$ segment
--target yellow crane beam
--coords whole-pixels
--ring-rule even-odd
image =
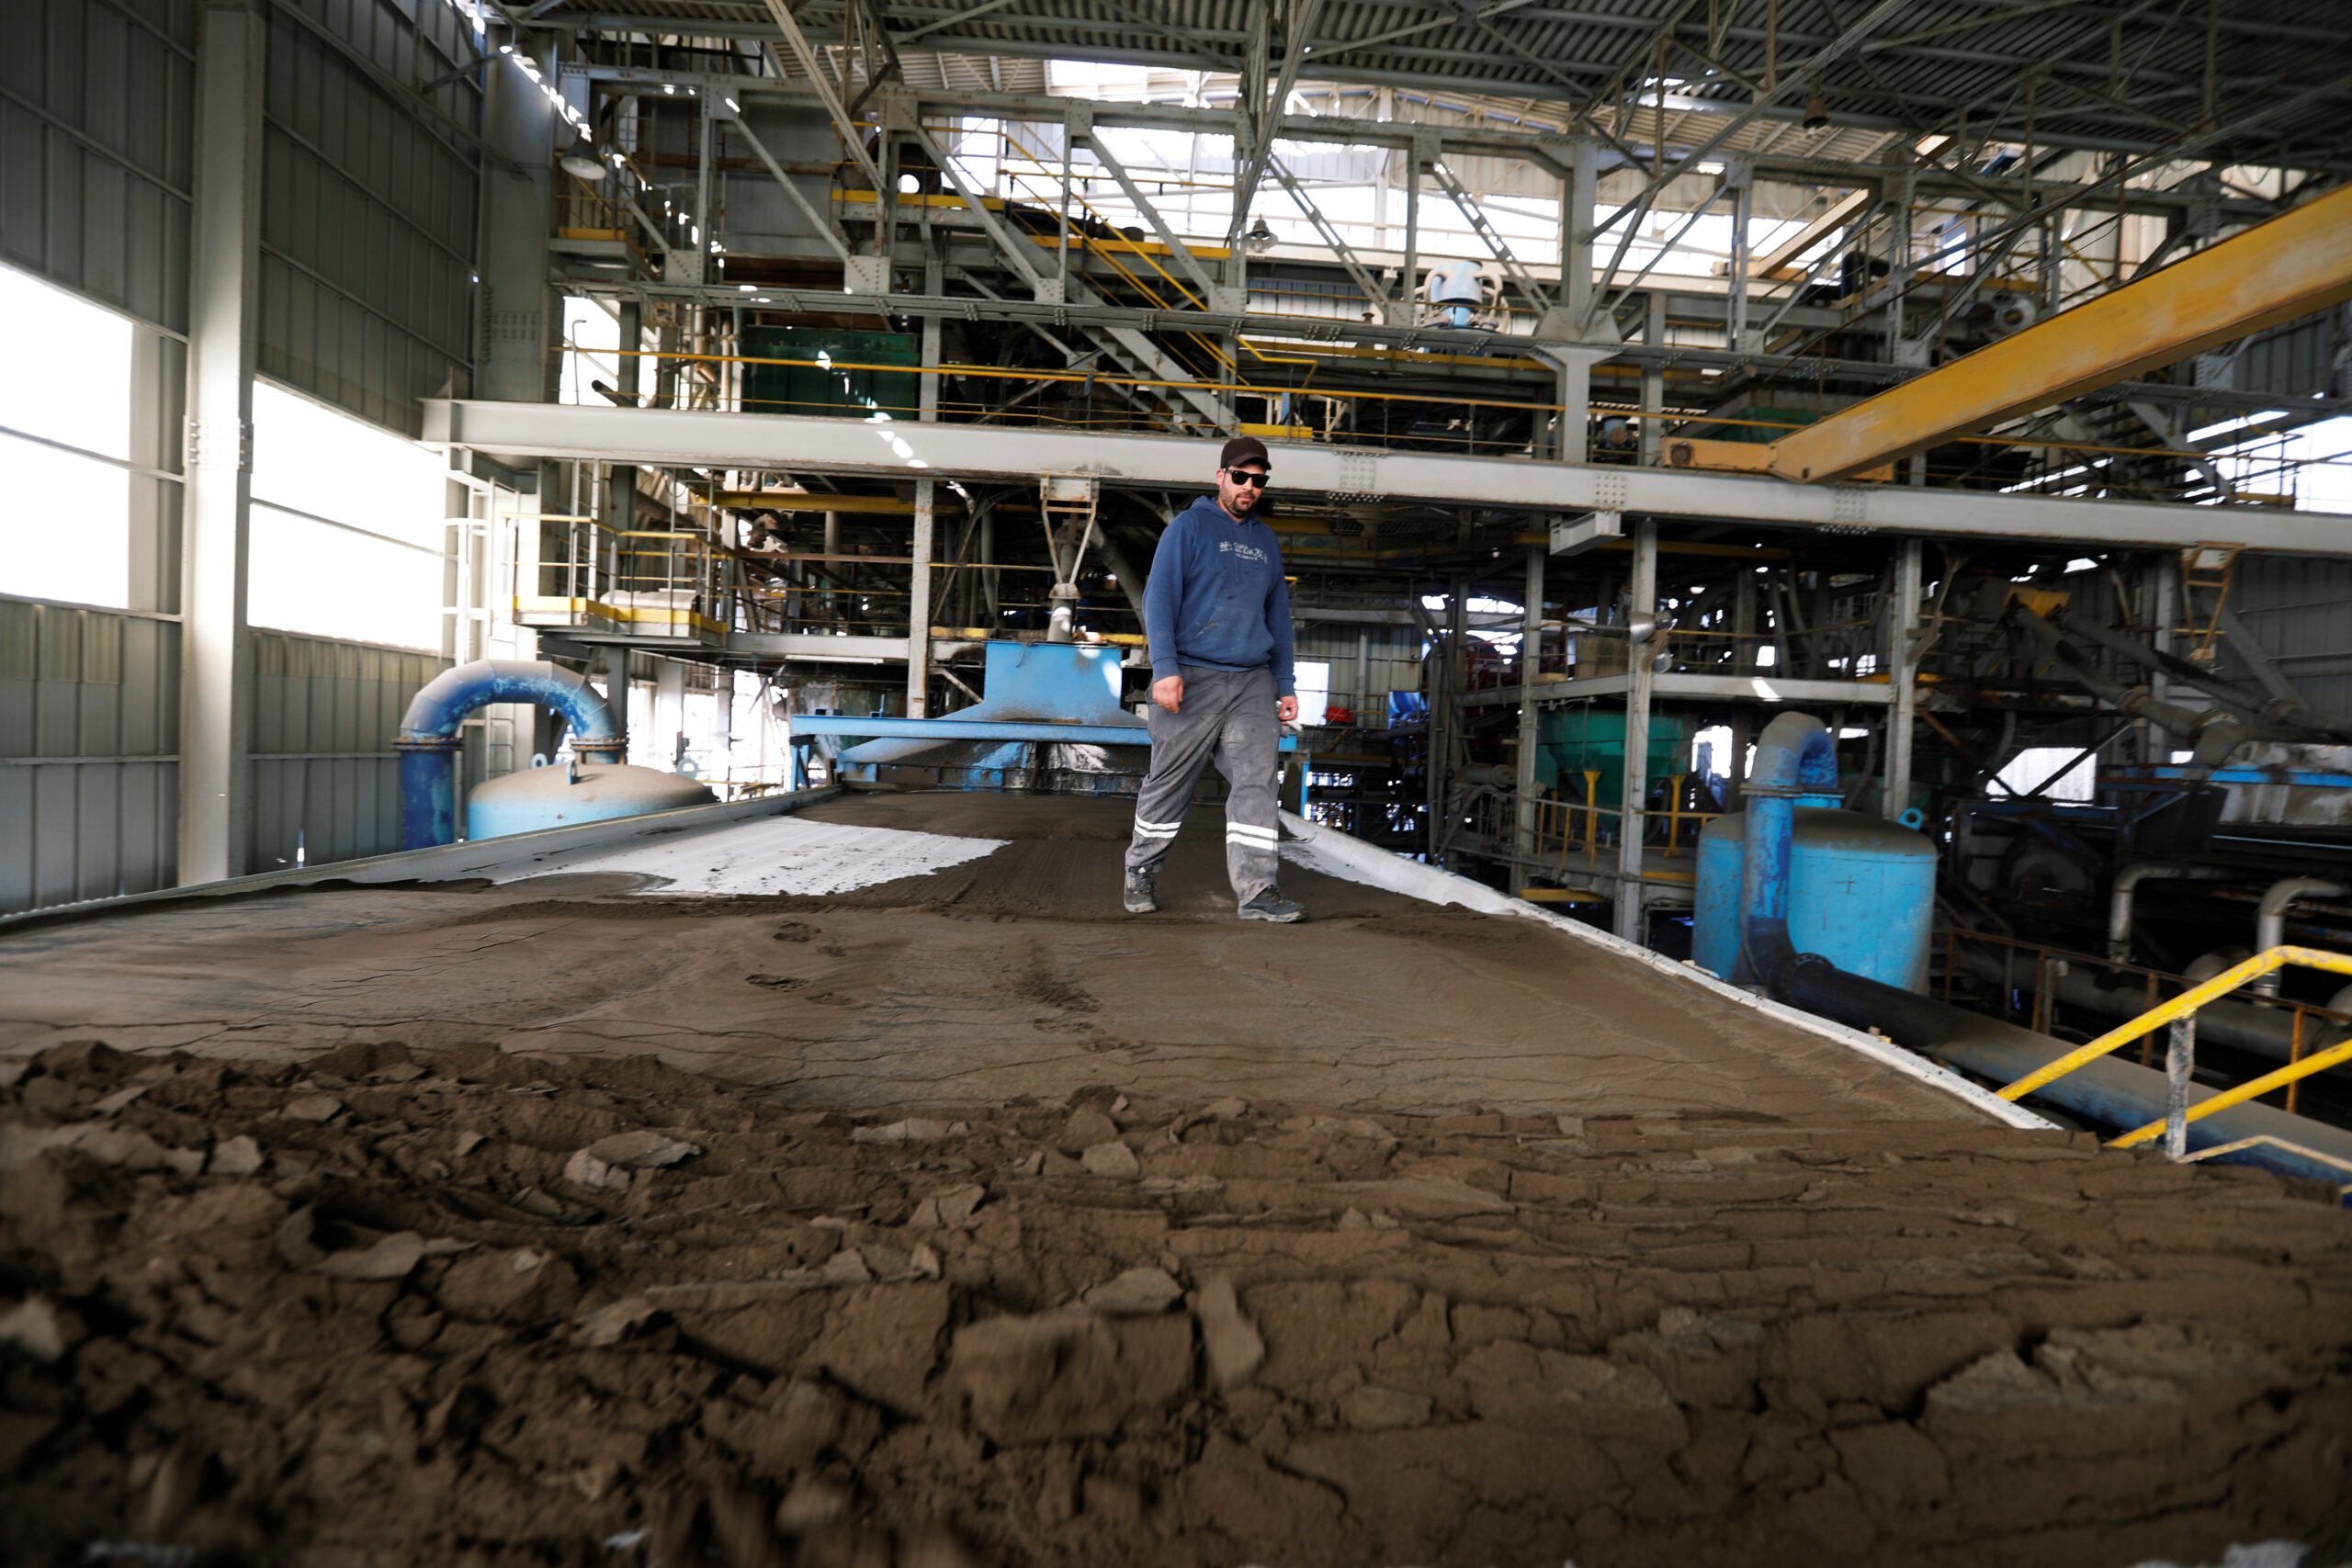
[[[2352,299],[2352,186],[2335,189],[2164,268],[1871,398],[1770,444],[1769,469],[1782,478],[1816,483],[1840,480],[1901,457]]]

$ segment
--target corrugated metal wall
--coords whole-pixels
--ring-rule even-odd
[[[194,0],[6,0],[0,4],[0,259],[161,327],[182,333],[187,324],[194,66],[198,6]]]
[[[361,56],[401,84],[444,79],[477,56],[469,28],[443,0],[296,0],[269,8],[262,191],[259,365],[262,372],[404,434],[419,430],[418,399],[470,390],[479,157],[463,137],[480,125],[476,90],[465,77],[441,81],[425,112],[390,96],[353,57]]]
[[[447,660],[410,650],[256,629],[254,637],[254,823],[250,870],[256,873],[387,852],[398,848],[398,762],[391,745],[401,714],[416,691],[449,665]]]
[[[158,888],[175,880],[177,852],[180,628],[175,622],[130,614],[0,600],[0,911]]]
[[[1317,622],[1299,624],[1295,632],[1295,657],[1329,663],[1329,689],[1335,702],[1351,698],[1364,723],[1385,723],[1386,693],[1420,690],[1420,632],[1415,627]],[[1367,640],[1365,690],[1358,691],[1359,634]]]
[[[2231,364],[2226,385],[2292,397],[2316,395],[2330,390],[2342,342],[2339,311],[2332,310],[2249,340],[2233,355],[2219,355]]]
[[[2237,560],[2229,601],[2245,627],[2312,706],[2330,712],[2352,712],[2352,560],[2247,556]],[[2222,638],[2223,673],[2234,679],[2251,679],[2251,672],[2229,655],[2229,638]]]
[[[176,880],[180,628],[173,621],[138,615],[0,600],[0,912],[166,887]],[[380,853],[397,847],[397,761],[390,744],[406,703],[448,662],[416,651],[258,630],[254,635],[254,830],[250,872]]]

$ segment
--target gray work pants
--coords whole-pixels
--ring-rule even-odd
[[[1202,770],[1213,759],[1228,784],[1226,836],[1227,871],[1238,902],[1245,903],[1276,883],[1278,867],[1277,778],[1279,760],[1275,684],[1270,668],[1236,671],[1184,667],[1181,712],[1172,715],[1153,703],[1147,710],[1151,743],[1150,770],[1137,795],[1133,835],[1124,860],[1128,869],[1155,865],[1172,845]]]

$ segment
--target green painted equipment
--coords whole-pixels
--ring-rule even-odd
[[[746,359],[743,406],[746,412],[782,414],[867,417],[878,410],[895,419],[914,419],[918,411],[919,340],[910,334],[861,332],[825,327],[763,326],[746,329],[741,351]],[[910,367],[907,372],[849,367],[876,365]],[[758,363],[763,360],[787,360],[790,364]]]
[[[1536,781],[1539,788],[1555,791],[1560,797],[1611,809],[1622,806],[1626,717],[1623,711],[1580,708],[1555,708],[1543,711],[1539,716]],[[1674,774],[1689,773],[1690,722],[1683,717],[1652,715],[1646,750],[1645,775],[1654,783]],[[1585,773],[1598,771],[1594,800],[1585,801]]]

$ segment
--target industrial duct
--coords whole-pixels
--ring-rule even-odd
[[[1772,719],[1759,738],[1741,795],[1747,815],[1742,870],[1741,941],[1747,965],[1776,997],[1781,994],[1801,959],[1826,965],[1827,961],[1796,953],[1788,931],[1789,888],[1796,799],[1802,796],[1835,794],[1838,783],[1835,740],[1820,719],[1791,712]]]
[[[582,676],[544,660],[485,660],[447,670],[419,691],[405,712],[394,748],[401,753],[401,849],[409,850],[453,842],[456,838],[456,761],[459,728],[466,717],[492,702],[526,703],[548,708],[563,717],[571,732],[574,750],[585,756],[618,763],[626,754],[626,738],[618,730],[605,702]]]

